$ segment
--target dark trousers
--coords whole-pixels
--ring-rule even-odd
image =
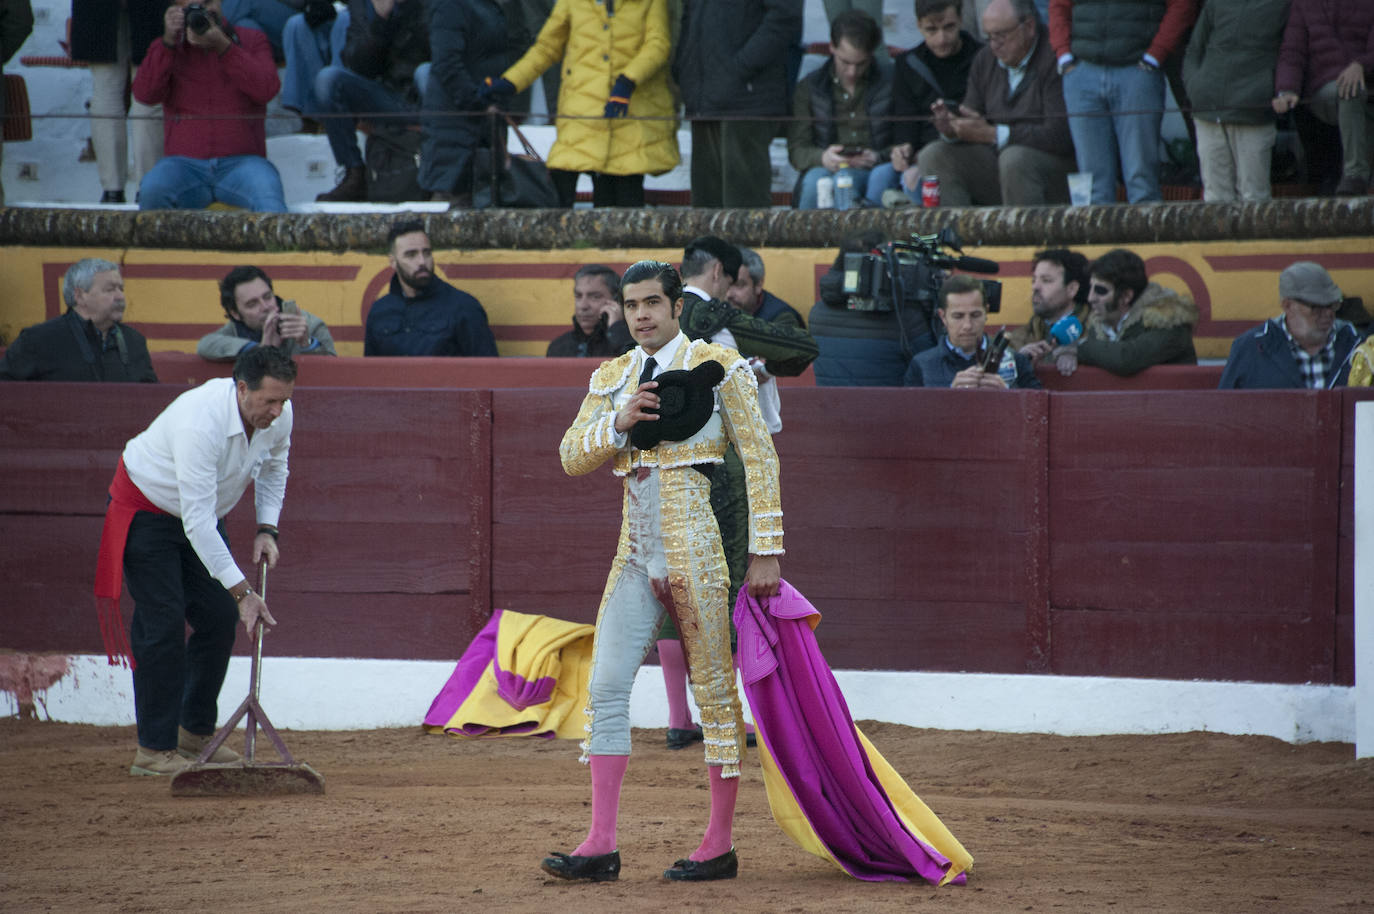
[[[736,207],[767,208],[772,206],[771,186],[772,174],[769,146],[777,128],[777,123],[766,121],[693,121],[691,125],[692,146],[691,169],[691,204],[700,207]]]
[[[614,175],[592,172],[594,207],[620,206],[625,207],[642,207],[645,201],[642,174]],[[560,207],[570,208],[574,205],[576,196],[576,185],[581,173],[556,169],[549,169],[550,178],[558,195]]]
[[[219,581],[211,577],[189,542],[178,517],[138,511],[130,526],[124,556],[124,576],[135,606],[129,638],[135,665],[133,681],[139,745],[156,752],[177,748],[178,725],[195,734],[213,734],[217,720],[217,697],[222,687],[235,638],[238,613],[234,599]],[[189,639],[186,635],[187,624],[193,629]]]

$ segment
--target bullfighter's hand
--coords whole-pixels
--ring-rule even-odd
[[[777,595],[779,591],[780,567],[777,555],[756,555],[751,557],[745,581],[749,594],[756,598]]]
[[[659,415],[646,411],[659,407],[659,396],[652,391],[658,386],[657,381],[647,381],[640,385],[623,408],[617,413],[614,426],[618,433],[625,434],[640,421],[657,421]]]

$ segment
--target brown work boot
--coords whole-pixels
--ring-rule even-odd
[[[342,178],[334,189],[317,195],[316,202],[364,202],[368,200],[366,168],[362,165],[347,168]]]
[[[212,740],[213,734],[204,736],[192,733],[184,728],[179,728],[177,753],[181,756],[192,761],[198,759],[205,746]],[[222,764],[238,762],[242,760],[242,756],[222,743],[207,761],[211,763]]]
[[[189,762],[183,758],[174,750],[152,750],[139,746],[133,763],[130,769],[130,775],[149,776],[173,775],[189,766]]]

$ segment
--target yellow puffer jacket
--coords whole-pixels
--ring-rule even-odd
[[[679,164],[674,100],[667,80],[670,39],[667,0],[614,0],[614,14],[607,16],[605,4],[589,0],[559,0],[529,51],[502,75],[522,91],[550,66],[562,60],[563,72],[557,107],[557,138],[548,157],[548,166],[556,169],[617,175],[665,173]],[[636,84],[626,118],[607,119],[602,116],[615,79],[622,73]],[[662,120],[634,120],[638,117],[656,117]]]

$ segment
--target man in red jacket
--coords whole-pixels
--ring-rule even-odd
[[[152,42],[133,85],[133,97],[147,105],[163,104],[165,157],[144,176],[140,186],[140,209],[200,209],[215,201],[254,211],[286,212],[280,175],[266,157],[264,116],[266,103],[279,91],[280,83],[267,37],[257,29],[232,27],[220,14],[221,0],[177,0],[165,12],[163,34]]]
[[[1309,103],[1313,114],[1322,121],[1339,126],[1343,156],[1343,175],[1334,192],[1338,195],[1363,195],[1368,192],[1371,178],[1371,144],[1374,140],[1374,109],[1370,108],[1367,78],[1374,70],[1374,5],[1365,0],[1293,0],[1280,50],[1275,80],[1277,93],[1272,106],[1280,115],[1297,106],[1300,96]]]

